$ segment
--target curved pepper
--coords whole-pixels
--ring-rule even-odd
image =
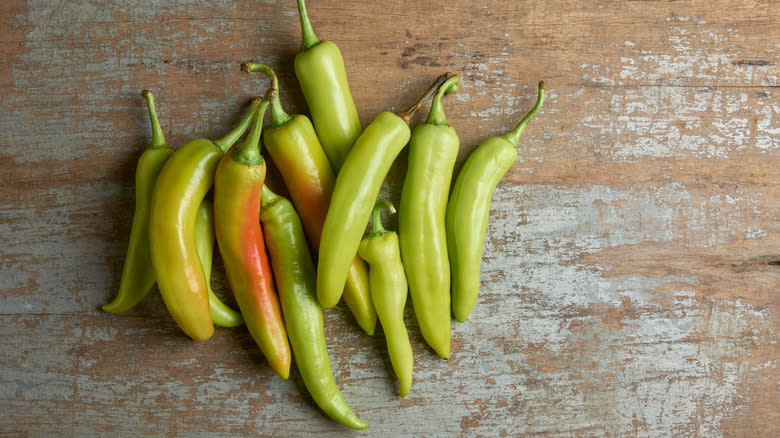
[[[250,109],[238,126],[225,136],[215,141],[199,139],[188,142],[173,153],[164,166],[154,187],[151,205],[149,235],[151,256],[160,292],[167,309],[184,333],[194,340],[206,340],[213,334],[214,328],[211,319],[208,295],[208,287],[194,240],[194,231],[198,207],[213,184],[216,167],[224,152],[232,146],[248,128],[260,103],[259,98],[252,102]]]
[[[527,124],[536,114],[543,104],[545,93],[545,82],[540,82],[538,88],[538,99],[532,110],[507,134],[489,138],[479,145],[468,157],[457,178],[450,196],[446,217],[446,228],[450,262],[452,271],[452,310],[458,322],[464,322],[474,309],[477,300],[480,283],[480,271],[484,241],[487,228],[491,197],[498,183],[519,157],[515,148]]]
[[[235,147],[221,159],[216,169],[214,185],[214,205],[216,238],[230,285],[250,333],[276,373],[283,379],[288,379],[291,361],[291,354],[280,306],[274,285],[270,264],[266,252],[263,234],[259,221],[262,191],[266,173],[266,166],[259,148],[263,119],[269,101],[265,97],[255,116],[255,120],[247,139]]]
[[[300,52],[296,55],[294,63],[295,72],[312,117],[317,134],[334,171],[338,172],[362,129],[357,110],[349,87],[343,58],[339,49],[332,41],[319,40],[315,34],[306,11],[304,0],[297,0],[302,32],[302,43]]]
[[[150,145],[142,154],[137,164],[135,180],[136,190],[136,204],[126,259],[118,292],[113,301],[103,306],[103,310],[110,313],[120,313],[130,310],[146,296],[157,281],[151,259],[149,239],[149,218],[154,185],[165,163],[174,151],[166,143],[155,109],[153,94],[145,89],[142,94],[146,102],[153,133]],[[204,244],[198,246],[198,252],[203,261],[207,259],[210,271],[211,253],[213,249],[213,226],[210,219],[210,203],[205,202],[200,206],[195,232],[195,240]],[[210,289],[209,300],[212,319],[215,324],[222,327],[234,327],[243,323],[243,319],[240,314],[226,305]],[[209,270],[206,274],[207,283],[210,279]]]
[[[149,145],[140,156],[137,164],[135,176],[135,207],[126,257],[118,292],[113,301],[103,306],[103,310],[110,313],[120,313],[130,310],[144,298],[152,288],[157,280],[151,261],[149,246],[149,218],[152,194],[155,183],[164,165],[174,150],[167,145],[155,110],[153,94],[145,89],[142,94],[146,101],[152,129],[152,139]]]
[[[299,213],[310,244],[316,253],[319,247],[321,234],[336,178],[309,119],[303,115],[289,115],[283,109],[277,93],[270,102],[271,118],[270,124],[263,132],[264,145],[282,176],[293,203]],[[353,259],[343,294],[344,300],[361,328],[370,335],[374,333],[377,319],[370,293],[367,264],[357,256]],[[277,77],[271,68],[263,64],[245,63],[241,66],[244,72],[263,72],[271,78],[273,89],[279,90]]]
[[[398,235],[394,232],[385,230],[381,221],[381,210],[387,208],[391,213],[395,211],[391,203],[387,201],[377,201],[372,214],[372,229],[369,235],[362,240],[358,252],[370,265],[369,275],[373,300],[386,338],[388,354],[399,383],[399,395],[404,398],[409,392],[412,384],[413,352],[403,318],[404,310],[409,289],[401,258]]]
[[[330,418],[353,429],[365,429],[369,425],[354,414],[345,401],[335,381],[332,371],[327,349],[322,311],[315,297],[315,270],[300,220],[291,203],[284,198],[275,194],[265,187],[262,196],[262,209],[260,217],[265,232],[268,251],[270,256],[289,339],[299,372],[307,389],[315,402]]]
[[[390,112],[382,112],[366,128],[355,143],[337,177],[322,233],[318,258],[317,285],[317,295],[322,307],[329,308],[335,306],[340,299],[349,271],[351,263],[355,256],[383,181],[396,157],[409,141],[410,135],[409,121],[415,113],[446,79],[448,75],[442,75],[436,81],[410,108],[397,114]]]
[[[444,359],[450,358],[451,313],[450,308],[450,270],[445,229],[445,216],[453,169],[459,150],[459,139],[456,132],[447,122],[442,108],[441,99],[444,93],[450,94],[456,91],[460,80],[460,76],[452,76],[439,89],[433,99],[429,115],[425,123],[419,125],[413,130],[409,147],[408,167],[401,194],[398,222],[401,253],[410,291],[411,299],[421,333],[428,344]]]

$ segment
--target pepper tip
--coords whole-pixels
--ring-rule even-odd
[[[369,427],[369,423],[359,419],[359,418],[355,417],[350,423],[343,423],[347,426],[353,429],[357,430],[361,430],[365,429]]]

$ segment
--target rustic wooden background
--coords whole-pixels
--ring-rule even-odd
[[[448,70],[463,75],[462,87],[444,106],[462,141],[461,161],[483,138],[506,131],[533,105],[537,81],[548,82],[548,101],[519,144],[521,158],[495,192],[483,262],[481,301],[469,322],[453,324],[453,359],[443,362],[424,346],[411,313],[406,314],[416,355],[415,382],[408,398],[398,399],[382,336],[363,336],[343,306],[325,312],[331,359],[345,398],[371,429],[352,433],[320,414],[295,371],[288,382],[276,378],[244,329],[220,329],[208,342],[194,343],[182,336],[155,293],[127,315],[107,315],[98,309],[115,294],[125,253],[133,207],[133,176],[136,160],[151,136],[140,89],[153,89],[167,139],[174,146],[196,137],[219,137],[241,116],[248,98],[267,86],[261,75],[243,76],[240,61],[261,60],[278,70],[289,111],[306,112],[291,66],[301,40],[295,4],[289,1],[8,1],[1,2],[0,223],[0,436],[345,436],[779,436],[778,295],[780,288],[780,4],[776,1],[540,1],[312,1],[308,6],[318,36],[336,41],[343,51],[353,92],[364,124],[382,110],[403,108],[437,75]],[[402,154],[388,179],[384,193],[396,200],[406,165]],[[225,279],[218,269],[214,285],[225,294]]]

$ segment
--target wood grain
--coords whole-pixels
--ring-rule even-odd
[[[0,85],[2,92],[0,166],[0,436],[303,436],[308,434],[382,436],[779,436],[778,295],[780,288],[780,4],[773,1],[575,1],[413,2],[309,1],[308,6],[317,35],[337,42],[344,55],[352,89],[364,125],[382,110],[403,108],[438,74],[449,70],[464,77],[458,94],[446,99],[445,108],[462,141],[459,165],[481,140],[508,130],[533,104],[538,80],[548,83],[548,100],[518,145],[521,157],[494,194],[482,268],[481,298],[467,323],[453,323],[453,359],[442,362],[423,343],[410,308],[406,315],[415,351],[414,385],[408,398],[398,398],[382,335],[363,336],[342,304],[325,314],[330,353],[339,386],[353,409],[372,426],[365,433],[346,431],[317,410],[295,371],[287,382],[276,378],[245,330],[220,329],[208,343],[188,342],[168,316],[156,292],[126,315],[108,315],[99,310],[118,286],[132,216],[134,163],[151,136],[139,90],[152,89],[169,143],[179,145],[195,137],[217,138],[239,119],[249,98],[265,89],[265,79],[240,74],[241,61],[258,60],[277,69],[288,111],[307,111],[291,67],[301,39],[294,2],[16,1],[0,3]],[[402,153],[383,187],[383,196],[398,200],[407,161]],[[224,275],[216,269],[215,287],[230,301]],[[268,178],[281,189],[273,167]]]

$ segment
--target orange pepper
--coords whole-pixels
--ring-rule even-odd
[[[330,203],[336,176],[309,118],[303,115],[289,115],[283,110],[279,97],[275,96],[270,103],[270,124],[263,134],[264,145],[280,172],[295,207],[299,213],[307,237],[316,254],[318,250],[322,230]],[[355,253],[343,292],[344,300],[359,326],[369,335],[373,335],[376,327],[377,317],[371,298],[368,276],[368,267],[364,261]],[[244,72],[262,72],[268,75],[272,82],[272,88],[278,90],[278,81],[276,75],[270,67],[262,64],[248,62],[241,65]]]
[[[276,373],[283,379],[288,379],[291,362],[291,352],[273,279],[271,267],[266,250],[262,229],[259,221],[262,191],[266,173],[266,166],[260,151],[259,143],[261,135],[263,119],[269,100],[264,98],[247,139],[225,154],[218,164],[215,175],[214,192],[215,232],[228,280],[249,331],[251,335]]]

